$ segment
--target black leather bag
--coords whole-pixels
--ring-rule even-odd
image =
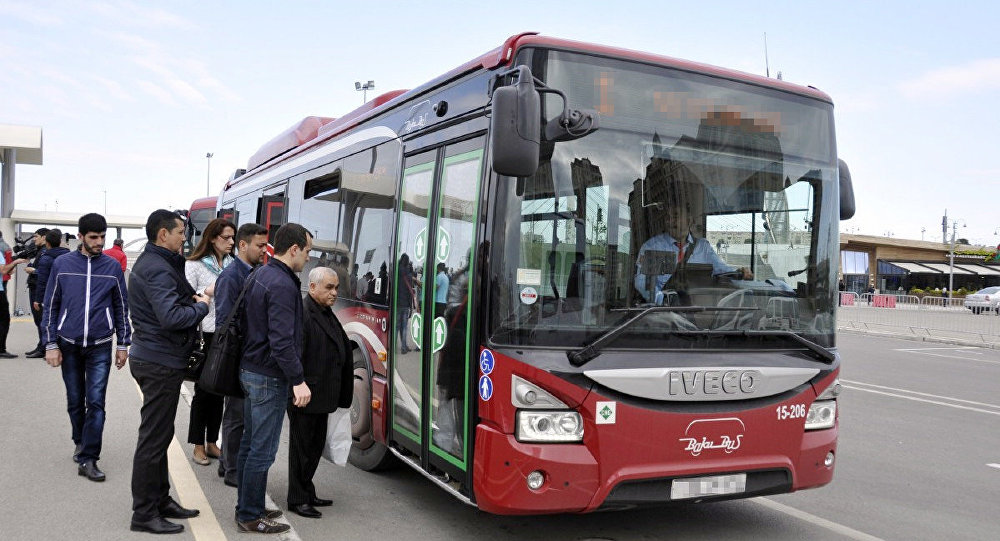
[[[254,272],[247,279],[228,317],[221,325],[217,325],[212,343],[207,355],[198,384],[200,388],[215,394],[240,398],[245,396],[239,380],[240,364],[244,342],[242,324],[244,308],[243,300],[254,278]]]
[[[198,336],[198,340],[195,344],[195,348],[191,351],[185,371],[185,380],[195,382],[199,381],[202,373],[206,358],[204,347],[204,337],[200,330]]]

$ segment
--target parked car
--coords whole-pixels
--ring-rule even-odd
[[[975,314],[979,314],[985,311],[991,311],[1000,316],[1000,286],[994,286],[982,289],[973,294],[970,294],[965,297],[964,306],[969,309]]]

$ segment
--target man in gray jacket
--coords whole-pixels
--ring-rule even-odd
[[[174,435],[174,421],[186,365],[197,338],[197,325],[208,313],[209,297],[195,293],[185,278],[184,269],[185,260],[179,253],[184,241],[184,222],[176,213],[161,209],[151,213],[146,225],[148,243],[133,267],[128,283],[133,327],[131,358],[131,371],[143,394],[143,403],[132,475],[133,514],[130,529],[158,534],[182,532],[185,527],[165,519],[170,518],[192,518],[199,514],[199,510],[182,508],[170,495],[167,449]]]

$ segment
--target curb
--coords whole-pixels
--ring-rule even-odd
[[[838,327],[837,332],[844,332],[862,335],[869,335],[902,339],[906,340],[954,345],[969,347],[977,347],[991,349],[1000,349],[1000,342],[991,342],[964,340],[958,338],[927,336],[919,336],[911,334],[907,334],[887,332],[880,332],[847,327]]]

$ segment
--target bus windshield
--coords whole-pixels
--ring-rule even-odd
[[[834,320],[838,210],[837,172],[831,104],[784,91],[662,67],[558,51],[534,51],[531,71],[550,87],[564,91],[572,107],[598,110],[601,129],[583,138],[566,142],[542,142],[542,159],[536,174],[523,180],[500,177],[491,286],[491,341],[498,345],[576,347],[589,343],[653,306],[677,306],[682,310],[656,310],[628,325],[629,346],[691,347],[690,335],[733,335],[746,330],[792,332],[823,346],[833,346]],[[563,111],[560,98],[546,93],[543,103],[544,121]]]

